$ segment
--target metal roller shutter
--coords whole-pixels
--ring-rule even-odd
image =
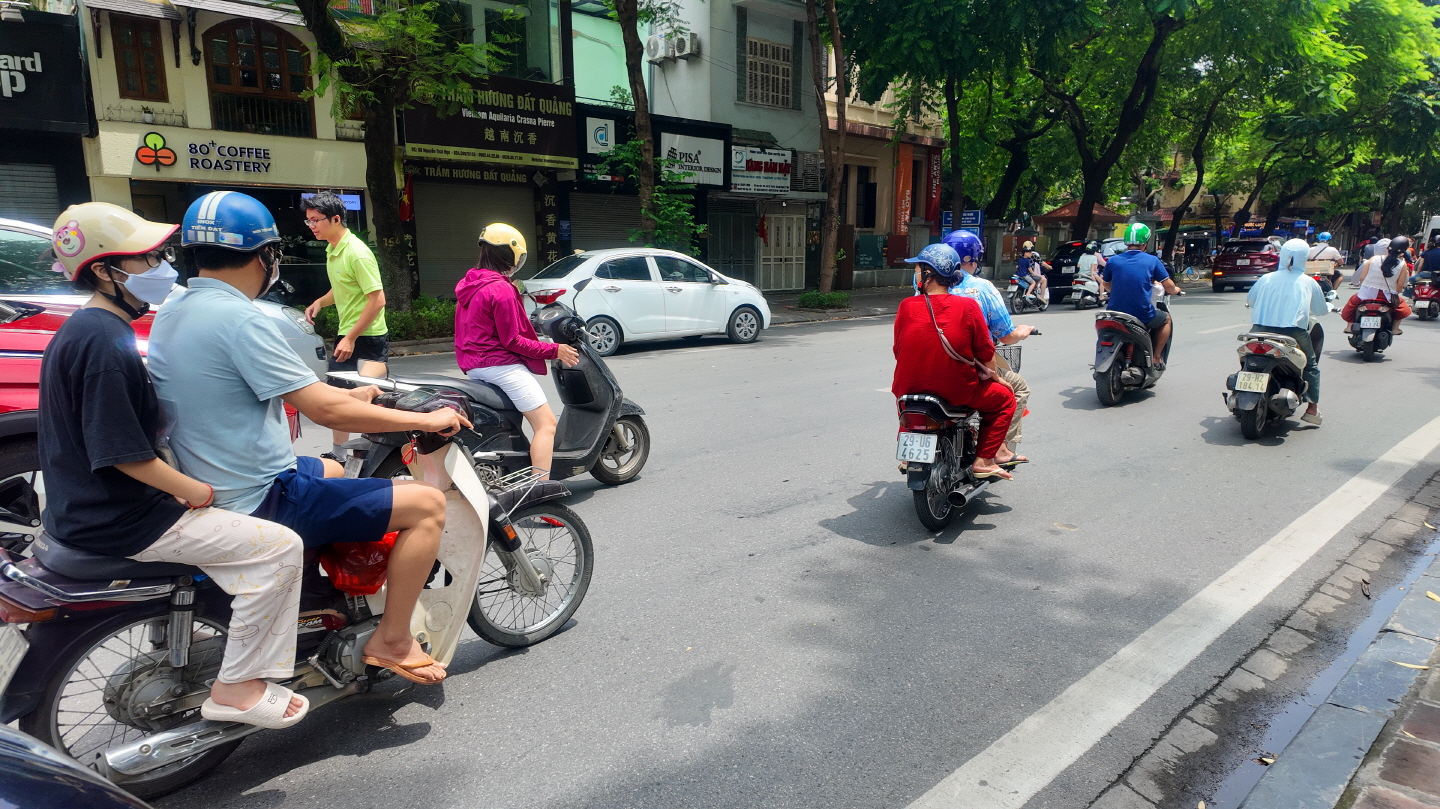
[[[416,182],[414,186],[417,254],[421,294],[453,299],[455,285],[468,268],[473,267],[478,253],[477,241],[481,229],[489,223],[502,222],[515,226],[529,241],[530,257],[527,262],[536,260],[537,251],[534,200],[534,192],[528,188],[427,183]]]
[[[640,206],[638,196],[572,193],[570,197],[570,215],[572,231],[572,248],[588,250],[636,246],[630,239],[630,231],[640,228]]]
[[[41,164],[0,164],[0,187],[5,190],[0,196],[0,218],[13,219],[46,226],[52,225],[61,211],[54,166]]]

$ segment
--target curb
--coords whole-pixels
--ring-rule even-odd
[[[1241,809],[1330,809],[1339,801],[1386,724],[1397,717],[1405,703],[1405,698],[1427,669],[1440,637],[1440,602],[1428,598],[1421,579],[1440,576],[1440,559],[1434,560],[1409,586],[1409,590],[1370,646],[1359,657],[1241,805]]]

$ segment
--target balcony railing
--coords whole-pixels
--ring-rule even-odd
[[[218,130],[259,134],[299,137],[314,137],[313,110],[310,101],[291,100],[259,96],[246,96],[223,93],[211,93],[213,127]]]
[[[148,123],[177,127],[188,127],[185,111],[176,111],[152,109],[146,121],[147,114],[143,106],[121,105],[106,105],[102,120],[119,122]]]
[[[347,121],[336,121],[336,139],[347,141],[363,141],[365,133],[364,123],[357,121]]]

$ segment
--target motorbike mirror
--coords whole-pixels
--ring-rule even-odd
[[[582,291],[594,280],[592,275],[577,282],[574,286],[576,292]]]

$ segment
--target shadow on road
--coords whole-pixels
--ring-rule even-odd
[[[1010,507],[993,500],[997,487],[1009,483],[1004,481],[994,485],[953,516],[949,525],[941,533],[930,532],[922,526],[914,510],[913,495],[903,479],[889,481],[878,481],[868,485],[863,491],[847,499],[852,511],[838,517],[819,521],[819,526],[843,537],[876,547],[909,546],[932,539],[937,544],[952,544],[966,532],[994,530],[997,526],[977,519],[1011,511]]]
[[[1117,410],[1147,401],[1155,397],[1154,388],[1135,391],[1127,391],[1123,396],[1119,404],[1110,407],[1100,404],[1095,388],[1075,386],[1058,392],[1064,399],[1061,404],[1064,409],[1088,411]]]
[[[1238,421],[1231,415],[1207,417],[1201,420],[1200,424],[1204,430],[1202,438],[1206,443],[1216,446],[1241,446],[1249,444],[1257,444],[1263,446],[1278,446],[1283,445],[1292,432],[1304,433],[1313,431],[1320,428],[1298,421],[1299,410],[1293,417],[1272,421],[1261,439],[1251,440],[1244,437]]]

